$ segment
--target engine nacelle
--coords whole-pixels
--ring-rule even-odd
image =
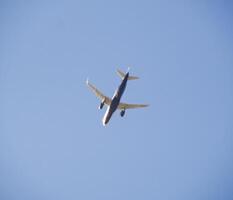
[[[125,114],[125,110],[123,110],[120,112],[120,116],[123,117]]]
[[[103,99],[99,107],[99,109],[102,109],[103,108],[105,103],[105,99]]]
[[[99,109],[102,109],[104,105],[104,101],[103,103],[102,101],[99,107]]]

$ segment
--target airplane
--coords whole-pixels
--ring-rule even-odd
[[[121,110],[120,115],[122,118],[125,114],[125,111],[128,109],[141,108],[149,106],[150,105],[144,104],[129,104],[121,102],[120,101],[123,94],[125,90],[127,83],[128,80],[135,80],[140,78],[138,77],[129,75],[129,69],[128,72],[126,74],[118,69],[117,72],[118,76],[119,75],[122,80],[121,84],[120,85],[113,95],[112,99],[106,96],[101,92],[93,85],[90,83],[88,79],[87,79],[86,83],[87,85],[91,90],[101,101],[99,108],[100,109],[101,109],[105,106],[103,105],[107,105],[107,109],[105,114],[102,120],[104,127],[108,123],[111,118],[113,114],[117,109]]]

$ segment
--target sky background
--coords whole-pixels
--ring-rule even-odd
[[[233,200],[233,194],[233,28],[233,4],[230,0],[222,1],[166,1],[162,0],[152,1],[121,0],[117,1],[26,1],[11,1],[1,0],[0,5],[0,200],[78,200],[108,200],[148,199],[169,200]],[[149,109],[129,110],[122,119],[117,111],[106,128],[101,123],[105,110],[97,110],[100,102],[88,89],[85,84],[86,77],[110,98],[121,81],[115,72],[118,67],[125,71],[131,66],[131,73],[141,78],[136,81],[129,82],[122,100],[131,103],[150,103]]]

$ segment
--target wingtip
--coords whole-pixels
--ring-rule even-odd
[[[89,78],[86,79],[86,84],[89,84]]]

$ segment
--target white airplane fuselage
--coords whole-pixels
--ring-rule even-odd
[[[111,118],[113,114],[116,110],[117,109],[120,102],[122,96],[125,90],[127,83],[129,75],[129,71],[125,76],[120,85],[114,94],[112,98],[111,104],[109,105],[103,118],[103,124],[104,126],[108,123]]]

